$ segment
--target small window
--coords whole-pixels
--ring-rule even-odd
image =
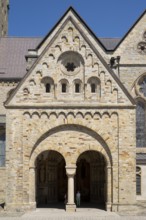
[[[141,168],[140,167],[136,167],[136,195],[141,195]]]
[[[80,85],[81,84],[77,83],[75,85],[75,93],[80,93]]]
[[[0,167],[6,166],[5,165],[5,127],[4,126],[0,126]]]
[[[51,92],[51,88],[50,83],[47,83],[46,86],[46,93],[50,93]]]
[[[67,84],[66,83],[62,83],[62,93],[66,93],[67,91]]]
[[[91,83],[91,93],[95,93],[96,91],[96,85],[93,83]]]

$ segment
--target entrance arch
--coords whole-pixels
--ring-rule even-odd
[[[112,174],[112,158],[110,150],[108,146],[104,140],[99,134],[92,130],[84,126],[74,125],[62,125],[50,130],[39,138],[33,148],[32,151],[29,164],[29,201],[31,205],[36,206],[36,201],[38,204],[38,199],[36,195],[36,182],[35,177],[36,163],[38,156],[42,154],[42,152],[46,152],[55,151],[64,158],[66,170],[68,184],[67,191],[68,202],[66,205],[66,209],[71,210],[69,209],[75,210],[74,192],[76,194],[76,188],[74,191],[74,183],[76,172],[76,166],[79,156],[80,155],[87,151],[88,152],[92,151],[97,152],[102,155],[103,155],[106,166],[107,179],[106,184],[107,182],[106,207],[107,210],[111,210],[111,205],[112,193],[111,189],[112,179],[111,172]],[[50,200],[44,199],[43,200],[48,202]],[[93,195],[92,197],[92,203],[93,201]]]
[[[92,206],[105,208],[106,198],[106,186],[107,188],[106,179],[106,162],[104,156],[100,153],[96,151],[92,150],[88,151],[86,151],[81,154],[80,155],[77,160],[77,168],[75,180],[75,186],[76,192],[80,190],[81,196],[81,204],[84,206]]]
[[[65,161],[62,155],[56,151],[50,150],[46,151],[45,151],[38,155],[36,159],[36,200],[37,206],[48,206],[52,204],[56,204],[59,202],[64,202],[64,196],[67,190],[67,180],[65,166]]]

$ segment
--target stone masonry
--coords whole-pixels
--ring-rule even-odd
[[[27,57],[27,72],[20,82],[1,83],[3,93],[0,94],[0,100],[4,105],[1,104],[0,109],[1,115],[6,115],[6,167],[0,168],[0,172],[2,179],[2,183],[0,187],[0,197],[1,201],[6,203],[6,210],[13,210],[22,211],[35,209],[37,205],[37,188],[36,171],[38,168],[37,159],[44,152],[58,152],[63,158],[65,162],[65,169],[67,177],[67,198],[66,211],[76,211],[74,194],[77,171],[78,158],[86,152],[97,152],[104,158],[105,168],[105,199],[104,204],[106,210],[115,212],[140,209],[139,201],[143,202],[146,201],[146,192],[143,186],[146,179],[145,174],[146,168],[145,164],[141,164],[142,172],[142,194],[136,197],[136,153],[146,154],[146,148],[136,148],[136,103],[143,98],[145,103],[145,97],[140,91],[141,75],[144,79],[146,69],[144,48],[140,51],[139,42],[145,42],[145,32],[146,14],[144,13],[132,29],[128,33],[115,50],[111,52],[106,52],[93,35],[74,10],[70,8],[59,22],[53,31],[39,44],[35,50],[29,50]],[[120,56],[120,63],[115,63],[111,66],[111,57],[117,57]],[[46,180],[42,178],[42,184],[45,193],[46,188],[43,184]]]

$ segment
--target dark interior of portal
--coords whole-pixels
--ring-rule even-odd
[[[37,159],[36,164],[36,198],[37,206],[44,206],[49,205],[60,202],[64,203],[64,195],[66,194],[67,190],[67,178],[65,168],[65,161],[61,154],[55,151],[46,151],[40,154]]]
[[[81,205],[85,205],[90,203],[90,205],[93,204],[97,207],[99,205],[105,205],[106,199],[106,184],[105,165],[105,161],[103,155],[95,151],[87,151],[85,152],[79,156],[77,163],[77,170],[75,180],[75,192],[80,191],[81,195]]]
[[[65,161],[62,155],[55,151],[51,150],[50,151],[46,151],[42,153],[37,157],[36,164],[36,197],[37,207],[50,207],[56,204],[64,204],[64,197],[67,192],[67,179],[65,167],[66,166]],[[95,151],[86,151],[80,155],[77,161],[77,168],[75,178],[75,196],[78,190],[81,194],[81,207],[93,206],[98,208],[105,206],[106,198],[106,179],[105,166],[106,168],[105,160],[102,154]]]

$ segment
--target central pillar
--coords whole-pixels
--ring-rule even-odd
[[[76,171],[76,166],[66,166],[66,172],[68,179],[68,191],[67,198],[66,211],[71,212],[75,212],[76,210],[76,206],[74,200],[74,178]]]

